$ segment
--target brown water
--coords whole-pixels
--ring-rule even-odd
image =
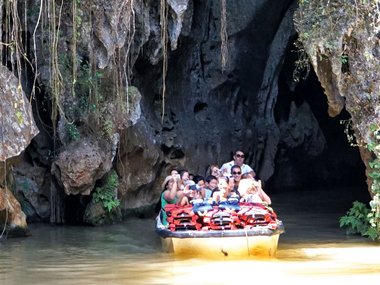
[[[245,280],[247,285],[262,282],[269,284],[289,283],[296,284],[354,284],[370,282],[377,284],[380,277],[380,245],[360,237],[347,237],[337,223],[338,218],[343,215],[351,204],[347,197],[333,192],[321,192],[317,194],[308,192],[272,195],[273,205],[285,225],[286,231],[280,238],[277,257],[269,259],[219,260],[195,259],[177,259],[161,252],[159,240],[154,231],[154,220],[129,220],[122,224],[100,228],[67,226],[59,227],[44,225],[30,225],[33,236],[23,239],[11,239],[0,242],[0,285],[21,284],[195,284],[231,284]],[[332,201],[340,201],[333,205]]]

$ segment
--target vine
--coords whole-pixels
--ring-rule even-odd
[[[73,0],[72,3],[72,24],[73,28],[72,35],[72,94],[75,98],[76,91],[75,93],[75,87],[77,79],[77,29],[79,17],[77,15],[78,11],[77,10],[77,5],[79,4],[79,0]]]
[[[60,98],[62,94],[63,90],[63,79],[59,68],[58,45],[59,40],[61,19],[63,3],[63,0],[61,2],[59,6],[59,11],[57,16],[56,13],[56,0],[51,0],[53,1],[48,1],[48,11],[49,15],[51,15],[49,23],[50,39],[50,55],[51,53],[50,61],[51,67],[50,65],[51,73],[50,84],[52,96],[52,107],[51,118],[53,125],[53,132],[54,144],[56,139],[56,126],[59,113],[60,113],[64,119],[64,113],[62,108],[60,106]]]
[[[223,72],[226,69],[228,56],[228,43],[227,24],[227,13],[226,0],[222,0],[221,3],[221,28],[220,32],[221,42],[221,66]]]
[[[168,49],[168,6],[166,2],[166,0],[161,0],[160,3],[160,17],[161,35],[162,57],[163,55],[162,72],[162,85],[163,83],[162,90],[162,110],[161,121],[163,124],[165,112],[165,107],[166,85],[166,79],[168,64],[168,55],[167,57]]]

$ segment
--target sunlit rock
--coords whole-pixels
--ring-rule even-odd
[[[316,1],[303,1],[295,13],[296,26],[301,41],[317,75],[319,80],[324,88],[328,99],[330,116],[337,116],[344,107],[350,113],[352,122],[350,126],[354,131],[362,159],[367,167],[367,172],[370,168],[367,162],[374,158],[364,146],[373,141],[373,128],[380,128],[380,118],[378,108],[380,101],[380,83],[379,79],[380,73],[380,40],[378,16],[378,3],[374,1],[365,1],[359,5],[350,1],[334,1],[325,3]]]
[[[39,132],[34,121],[30,103],[26,97],[21,87],[19,80],[5,66],[0,66],[0,161],[4,161],[9,158],[17,156],[28,146],[30,142]]]
[[[6,229],[0,228],[0,235],[3,230],[6,235],[10,237],[25,236],[30,235],[27,225],[26,221],[26,217],[24,213],[21,209],[20,203],[16,200],[12,192],[11,192],[6,188],[0,188],[0,225],[5,225]]]

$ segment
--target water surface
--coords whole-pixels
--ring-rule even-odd
[[[0,285],[23,284],[183,284],[232,284],[244,280],[253,284],[257,282],[265,282],[269,284],[278,284],[290,282],[294,284],[336,284],[378,283],[380,276],[380,245],[360,237],[348,237],[338,225],[338,220],[350,206],[352,198],[344,197],[339,193],[322,191],[318,193],[302,192],[272,195],[273,206],[284,223],[286,231],[280,238],[277,258],[232,260],[226,259],[213,260],[209,259],[189,258],[180,259],[161,252],[160,241],[155,233],[153,219],[131,219],[121,224],[97,228],[93,227],[71,226],[29,225],[33,236],[27,238],[0,241]]]

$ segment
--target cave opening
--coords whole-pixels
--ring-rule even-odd
[[[278,147],[274,174],[267,183],[273,193],[292,191],[296,192],[309,191],[311,199],[317,199],[322,189],[344,196],[348,204],[356,200],[364,202],[370,199],[366,183],[365,166],[361,159],[358,147],[351,145],[345,133],[346,124],[350,119],[350,115],[345,109],[337,117],[329,117],[328,112],[328,103],[326,97],[315,73],[311,66],[308,75],[296,82],[293,77],[294,64],[296,59],[292,42],[287,51],[283,67],[279,77],[279,91],[274,113],[277,124],[280,128],[280,142]]]

